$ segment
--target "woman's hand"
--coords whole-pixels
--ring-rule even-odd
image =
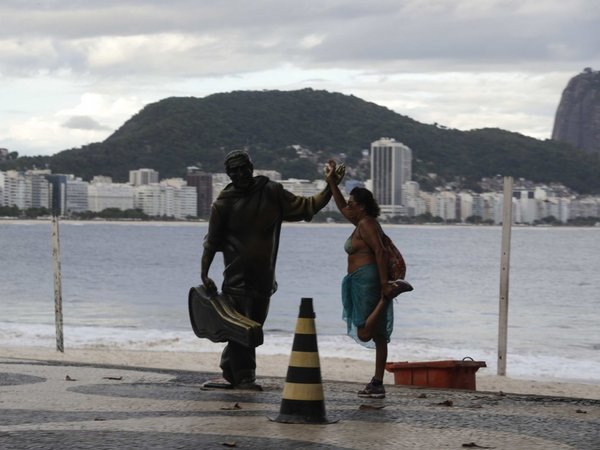
[[[335,161],[330,159],[326,164],[324,168],[325,179],[328,183],[332,183],[339,184],[343,178],[345,174],[345,166],[342,164],[338,166]]]
[[[337,167],[334,172],[335,172],[335,180],[336,184],[340,184],[345,174],[345,166],[346,165],[342,164],[338,166]]]
[[[330,181],[334,181],[335,179],[336,162],[332,159],[328,160],[324,167],[325,180],[329,183]]]

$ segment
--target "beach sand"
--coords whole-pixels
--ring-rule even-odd
[[[118,365],[136,367],[200,371],[220,374],[219,363],[220,354],[215,352],[175,352],[153,351],[136,351],[101,349],[67,349],[63,354],[53,349],[34,347],[2,347],[0,351],[0,358],[51,361],[59,361],[98,364]],[[485,368],[476,373],[477,391],[498,392],[532,395],[542,395],[593,399],[600,400],[600,384],[589,384],[549,380],[545,381],[518,379],[487,373]],[[365,383],[370,380],[373,373],[373,362],[346,358],[320,357],[320,365],[323,382],[338,381]],[[285,378],[290,357],[286,355],[265,355],[257,352],[257,377],[280,377]],[[384,383],[394,384],[393,374],[386,372]]]

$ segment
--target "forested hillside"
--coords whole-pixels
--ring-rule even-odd
[[[330,157],[343,158],[350,169],[351,177],[368,178],[368,161],[362,159],[362,150],[369,148],[371,142],[381,137],[391,137],[413,148],[414,178],[426,187],[432,185],[426,174],[436,173],[438,181],[458,181],[468,187],[481,178],[499,174],[520,177],[540,182],[561,182],[581,193],[600,192],[600,157],[586,154],[568,145],[549,140],[542,141],[499,129],[484,129],[469,131],[447,129],[441,126],[423,124],[378,105],[351,96],[309,89],[295,91],[239,91],[211,95],[204,98],[168,98],[146,106],[103,142],[63,151],[50,157],[24,157],[0,163],[0,169],[40,167],[48,166],[56,173],[73,173],[88,179],[95,175],[108,175],[119,181],[127,180],[129,170],[145,167],[157,169],[162,177],[183,177],[187,166],[198,165],[208,172],[223,171],[222,163],[224,154],[232,149],[245,147],[249,150],[257,168],[280,170],[284,177],[311,178],[321,177],[321,164]],[[299,146],[309,151],[302,158],[292,146]]]

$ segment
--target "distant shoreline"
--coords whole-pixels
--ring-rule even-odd
[[[59,222],[67,224],[106,224],[163,226],[167,225],[182,226],[195,226],[209,223],[204,219],[193,220],[147,220],[125,219],[94,219],[90,220],[74,219],[67,219],[61,218]],[[444,223],[401,224],[382,222],[385,227],[432,227],[436,228],[443,227],[484,228],[497,229],[503,225],[489,224]],[[559,229],[600,229],[600,225],[559,225],[559,226],[547,225],[513,224],[513,228]],[[33,219],[27,218],[0,217],[0,223],[31,225],[50,222],[51,218],[47,217]],[[284,222],[283,226],[350,226],[349,222]]]

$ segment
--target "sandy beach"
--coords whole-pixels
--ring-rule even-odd
[[[180,352],[112,350],[106,349],[67,349],[64,354],[51,349],[36,347],[2,347],[0,351],[0,358],[14,358],[47,361],[55,361],[110,364],[137,367],[206,371],[220,373],[218,365],[220,355],[216,352]],[[593,399],[600,400],[600,384],[588,384],[555,380],[533,380],[517,379],[506,376],[500,376],[487,372],[490,369],[482,368],[476,375],[477,391],[498,392],[532,395],[542,395]],[[324,383],[331,381],[357,382],[361,383],[369,380],[373,371],[373,363],[366,361],[347,358],[320,357],[321,372]],[[289,355],[265,355],[257,352],[257,377],[286,377]],[[385,384],[394,384],[392,373],[385,373]]]

